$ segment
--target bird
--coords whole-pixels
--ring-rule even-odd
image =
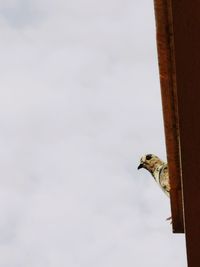
[[[167,163],[163,162],[160,158],[153,154],[148,154],[141,157],[139,167],[138,165],[138,170],[142,168],[143,168],[149,171],[153,177],[156,182],[167,196],[169,197],[170,191],[169,176],[168,171],[168,167]]]
[[[140,160],[140,163],[138,167],[138,170],[142,168],[143,168],[149,171],[158,185],[159,185],[163,192],[169,197],[170,197],[170,185],[169,181],[168,164],[162,161],[160,158],[153,154],[147,154],[143,156],[142,156]],[[170,220],[172,219],[171,216],[166,219],[166,220]]]

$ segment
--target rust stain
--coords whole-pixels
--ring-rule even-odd
[[[173,28],[172,19],[171,4],[169,0],[154,0],[155,15],[156,21],[157,45],[160,79],[163,113],[165,133],[165,137],[169,174],[171,191],[170,189],[170,197],[173,226],[173,233],[184,233],[183,210],[182,192],[181,171],[179,136],[178,100],[177,98],[176,77],[175,67],[174,48]]]

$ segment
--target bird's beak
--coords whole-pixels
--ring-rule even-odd
[[[142,163],[138,166],[137,170],[138,168],[138,170],[144,167]]]

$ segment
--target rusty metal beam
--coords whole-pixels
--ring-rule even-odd
[[[181,172],[180,165],[179,135],[179,127],[178,110],[177,97],[176,74],[175,69],[174,46],[172,18],[171,7],[169,0],[154,0],[155,13],[156,19],[157,43],[159,66],[161,90],[163,112],[167,155],[171,190],[170,192],[171,210],[172,214],[173,230],[174,233],[184,233],[183,215],[182,194]]]
[[[173,221],[173,232],[181,232],[185,231],[186,236],[187,258],[189,267],[200,267],[200,1],[194,0],[154,0],[155,7],[157,34],[157,40],[159,63],[160,76],[162,99],[167,153],[169,168],[171,191],[171,205]]]

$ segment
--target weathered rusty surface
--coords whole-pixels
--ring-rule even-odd
[[[180,160],[179,127],[178,104],[177,97],[176,74],[175,69],[174,46],[174,37],[172,21],[171,5],[169,0],[154,0],[155,14],[156,20],[157,42],[158,55],[159,67],[161,90],[163,112],[167,157],[169,169],[170,184],[171,188],[170,195],[173,229],[173,233],[183,233],[184,231],[183,215],[182,194],[182,190]]]
[[[173,0],[172,4],[174,36],[174,45],[176,68],[176,77],[177,85],[178,105],[180,137],[181,159],[182,171],[183,191],[185,226],[187,253],[189,267],[200,267],[200,1],[194,0],[195,1],[185,0],[177,1]]]

